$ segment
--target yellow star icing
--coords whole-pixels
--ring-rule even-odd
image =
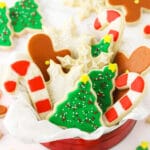
[[[140,0],[134,0],[135,5],[136,4],[139,4],[140,2]]]
[[[149,144],[148,142],[144,141],[142,142],[141,143],[141,147],[144,149],[148,148]]]
[[[50,65],[50,61],[48,60],[46,60],[45,63],[45,65]]]
[[[128,74],[129,72],[129,70],[127,70],[124,72]]]
[[[1,9],[6,8],[6,3],[4,2],[0,2],[0,7]]]
[[[117,68],[117,64],[110,63],[108,67],[110,71],[111,70],[112,72],[116,72]]]
[[[85,85],[89,80],[89,76],[86,74],[85,74],[81,76],[80,81],[84,83]]]
[[[110,43],[112,39],[111,35],[105,35],[104,38],[104,43]]]

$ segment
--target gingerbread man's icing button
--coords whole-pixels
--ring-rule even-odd
[[[143,9],[147,11],[148,10],[150,10],[150,0],[107,0],[108,4],[111,5],[115,6],[119,6],[123,7],[124,10],[125,8],[126,16],[126,22],[130,23],[138,21],[140,19],[141,15]]]
[[[49,36],[43,33],[38,33],[40,34],[36,34],[30,38],[28,45],[28,50],[30,55],[35,63],[37,64],[41,71],[44,77],[45,81],[48,81],[50,79],[48,74],[47,71],[48,68],[50,64],[50,59],[51,59],[57,63],[60,63],[58,59],[57,60],[57,56],[62,57],[66,56],[67,55],[71,55],[70,51],[66,49],[58,51],[56,51],[54,50],[52,42]]]

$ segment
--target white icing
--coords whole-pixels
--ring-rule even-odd
[[[132,72],[128,74],[127,82],[127,86],[129,86],[129,88],[134,81],[139,75],[139,74]]]
[[[75,65],[82,65],[83,67],[83,72],[85,73],[89,72],[89,70],[95,69],[99,69],[103,67],[108,64],[108,63],[112,61],[111,60],[114,54],[114,52],[112,48],[113,42],[111,44],[108,51],[110,52],[106,53],[102,52],[101,53],[100,55],[96,57],[92,57],[91,54],[91,44],[86,43],[86,45],[83,41],[83,45],[77,49],[78,54],[78,58],[74,59],[73,58],[69,56],[63,57],[58,57],[58,59],[59,59],[61,63],[64,68],[69,68],[69,69]]]
[[[115,108],[115,109],[118,115],[118,118],[120,118],[125,111],[119,101],[117,102],[112,106]]]
[[[70,71],[68,73],[64,73],[62,70],[61,66],[60,65],[55,63],[51,60],[50,63],[50,67],[48,68],[48,72],[50,76],[50,82],[48,83],[47,84],[49,90],[50,96],[52,100],[54,103],[63,99],[63,98],[67,93],[68,92],[73,88],[76,82],[79,78],[82,73],[82,66],[76,66],[72,67]]]
[[[139,100],[139,99],[142,94],[138,92],[131,90],[129,90],[127,94],[127,95],[131,101],[133,105],[134,106]]]
[[[84,19],[90,16],[92,12],[97,12],[103,9],[102,6],[104,4],[104,0],[87,0],[85,1],[81,0],[64,0],[64,4],[70,6],[75,7],[79,7],[80,9],[78,13],[78,14],[80,18],[80,19]]]

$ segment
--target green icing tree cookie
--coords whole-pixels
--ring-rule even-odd
[[[10,31],[8,24],[9,26],[9,20],[7,15],[7,11],[6,4],[4,2],[0,2],[0,46],[3,47],[10,47],[12,45],[11,38],[11,29]]]
[[[35,2],[34,0],[21,0],[17,2],[16,2],[14,6],[9,9],[10,13],[9,14],[11,19],[11,23],[15,32],[17,33],[21,33],[23,31],[28,28],[31,29],[42,29],[42,25],[41,18],[42,18],[38,11],[38,6]]]
[[[114,81],[117,74],[117,65],[115,64],[108,64],[110,65],[106,66],[101,70],[91,70],[93,71],[89,72],[89,76],[91,80],[92,84],[92,86],[94,90],[96,93],[97,97],[97,101],[99,105],[103,112],[104,113],[107,109],[108,107],[112,105],[113,101],[112,100],[112,93],[114,89]]]
[[[111,47],[113,41],[111,35],[105,35],[100,41],[99,43],[91,46],[91,54],[93,57],[97,57],[98,56],[102,53],[100,52],[108,53],[109,52],[109,48]]]
[[[89,132],[93,132],[94,131],[101,126],[102,126],[101,118],[102,114],[100,109],[98,107],[96,101],[96,97],[92,91],[90,79],[89,79],[88,75],[83,75],[77,85],[76,89],[69,93],[68,94],[66,99],[56,107],[55,112],[49,117],[49,121],[55,124],[63,127],[72,128],[77,128],[83,131]]]

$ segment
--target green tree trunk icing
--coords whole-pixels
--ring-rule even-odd
[[[110,105],[112,105],[112,92],[114,88],[114,80],[117,74],[117,68],[116,64],[111,64],[107,66],[100,70],[94,70],[89,73],[89,76],[92,82],[92,86],[94,90],[96,93],[97,97],[97,101],[99,105],[103,112],[105,112]]]
[[[2,2],[0,2],[0,46],[4,46],[8,47],[11,46],[12,42],[11,44],[11,32],[8,26],[9,21],[7,15],[7,13],[6,4]]]
[[[16,2],[14,6],[9,9],[10,10],[10,14],[9,14],[11,19],[11,23],[15,32],[18,33],[22,32],[23,30],[27,28],[34,29],[42,29],[41,16],[38,11],[38,6],[35,2],[34,0],[19,0],[21,1]]]
[[[98,107],[96,103],[96,97],[92,91],[91,86],[91,81],[90,83],[89,78],[87,75],[83,75],[81,78],[80,82],[78,82],[76,89],[69,93],[64,101],[58,105],[55,111],[51,117],[50,115],[49,121],[50,121],[55,124],[63,127],[72,128],[78,128],[83,131],[92,132],[102,125],[101,120],[101,111]]]

